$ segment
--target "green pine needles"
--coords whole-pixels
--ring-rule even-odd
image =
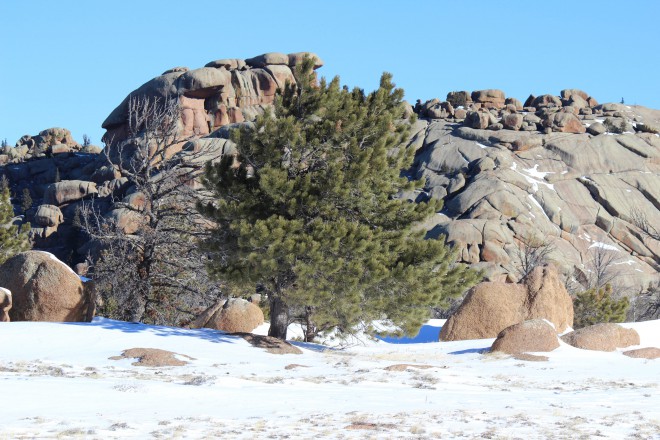
[[[612,289],[609,284],[602,288],[598,289],[594,288],[578,293],[575,298],[573,303],[574,307],[574,328],[576,329],[599,323],[620,323],[625,321],[627,311],[630,305],[627,296],[617,300],[612,298]]]
[[[26,231],[30,229],[30,224],[23,225],[22,231],[20,231],[17,225],[11,224],[14,217],[14,213],[10,198],[10,190],[7,182],[3,180],[0,185],[0,265],[14,255],[30,248],[30,242]]]
[[[443,241],[424,239],[424,233],[413,229],[414,225],[440,210],[443,202],[433,199],[425,203],[412,203],[394,198],[398,191],[422,185],[401,176],[401,171],[411,166],[414,151],[402,147],[407,139],[410,121],[403,120],[402,90],[395,88],[390,74],[383,74],[379,89],[367,95],[360,89],[349,90],[341,86],[337,77],[328,83],[323,78],[317,83],[310,59],[296,69],[297,85],[288,84],[277,96],[272,110],[257,118],[253,127],[245,125],[231,134],[239,153],[207,167],[205,184],[216,196],[216,203],[199,207],[217,226],[207,246],[217,253],[209,269],[213,275],[224,282],[230,294],[238,296],[253,293],[257,287],[269,297],[271,321],[270,335],[284,339],[291,317],[302,319],[307,328],[306,340],[311,340],[317,332],[334,328],[350,333],[357,324],[387,318],[407,334],[415,334],[429,316],[431,306],[441,305],[445,299],[459,294],[476,282],[479,274],[455,263],[455,257]]]

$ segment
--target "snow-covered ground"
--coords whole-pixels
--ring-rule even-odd
[[[485,352],[493,340],[417,343],[370,342],[341,349],[294,342],[304,354],[275,355],[249,345],[245,340],[210,330],[189,330],[133,324],[98,318],[91,324],[22,323],[0,324],[0,392],[3,400],[0,412],[0,439],[33,438],[176,438],[271,439],[344,438],[355,439],[462,438],[523,439],[660,438],[660,360],[633,359],[616,352],[607,353],[580,350],[563,344],[548,355],[549,362],[531,362]],[[136,347],[159,348],[195,358],[184,366],[151,368],[132,365],[132,359],[110,360],[124,350]],[[641,346],[660,346],[660,320],[626,325],[634,328],[641,334]],[[423,328],[421,339],[435,340],[442,321],[433,320]],[[401,364],[421,366],[404,368]]]

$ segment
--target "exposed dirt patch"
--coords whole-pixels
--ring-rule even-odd
[[[285,341],[273,337],[257,335],[249,333],[232,333],[232,335],[238,336],[244,339],[252,345],[252,346],[265,349],[268,352],[274,354],[302,354],[301,350]]]
[[[184,355],[164,350],[152,348],[132,348],[123,351],[121,356],[113,356],[108,359],[113,360],[119,360],[129,358],[134,358],[138,360],[131,364],[135,366],[155,367],[174,366],[182,366],[187,364],[188,362],[178,359],[174,356],[177,355],[186,358],[190,360],[194,360],[194,358]]]
[[[433,366],[429,365],[404,364],[395,364],[384,368],[384,370],[389,371],[404,371],[409,368],[420,369],[425,369],[434,368]]]
[[[625,355],[634,358],[656,359],[660,358],[660,348],[654,347],[648,347],[633,350],[629,350],[622,353]]]
[[[298,368],[308,368],[310,367],[306,365],[296,364],[290,364],[286,366],[285,365],[285,370],[290,370]]]
[[[354,422],[344,428],[350,430],[383,430],[392,429],[396,428],[396,425],[387,423],[380,423],[358,422]]]
[[[537,362],[544,362],[549,360],[550,359],[546,356],[542,356],[534,355],[527,353],[517,353],[512,355],[514,358],[519,360]]]

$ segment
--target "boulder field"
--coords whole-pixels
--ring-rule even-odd
[[[636,219],[642,218],[657,232],[660,228],[660,111],[634,105],[599,103],[588,93],[574,88],[518,100],[497,89],[449,92],[445,100],[433,99],[407,106],[401,117],[416,115],[407,147],[415,150],[415,161],[406,174],[422,182],[419,189],[398,196],[419,203],[434,197],[444,200],[444,209],[419,226],[431,240],[443,237],[456,250],[459,261],[483,270],[489,281],[516,283],[520,278],[520,253],[526,242],[541,240],[550,247],[549,259],[557,266],[563,280],[587,285],[595,253],[610,252],[617,273],[618,292],[635,293],[657,280],[660,267],[660,240],[640,228]],[[96,147],[77,143],[66,129],[54,128],[21,138],[14,147],[4,147],[0,155],[0,173],[10,178],[16,213],[22,213],[23,192],[27,189],[33,201],[20,222],[30,221],[36,247],[53,252],[72,265],[82,262],[91,248],[75,226],[76,212],[83,202],[93,197],[102,216],[133,234],[141,225],[124,206],[141,202],[126,177]],[[129,105],[132,98],[176,98],[182,113],[177,125],[183,151],[215,150],[219,155],[236,152],[229,138],[230,128],[249,122],[272,103],[277,89],[294,79],[293,70],[307,54],[318,68],[324,64],[316,54],[302,53],[268,53],[246,59],[216,59],[199,68],[175,67],[150,80],[128,94],[103,122],[109,149],[127,138]]]

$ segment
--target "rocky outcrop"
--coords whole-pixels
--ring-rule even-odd
[[[12,321],[48,321],[52,322],[75,321],[84,321],[86,317],[87,303],[82,284],[79,277],[65,264],[55,258],[52,254],[38,251],[27,251],[16,255],[5,262],[0,268],[0,285],[12,291],[13,307],[8,313]]]
[[[521,284],[498,282],[483,282],[472,288],[455,314],[450,317],[442,328],[440,334],[440,341],[448,341],[489,338],[495,338],[503,330],[515,324],[534,319],[546,319],[554,325],[558,333],[573,325],[573,310],[572,301],[560,280],[556,269],[552,266],[536,267]]]
[[[313,53],[302,52],[293,54],[269,53],[246,59],[221,59],[210,62],[204,67],[192,70],[181,67],[171,69],[144,84],[129,94],[124,100],[106,119],[102,125],[107,131],[105,138],[113,143],[121,142],[126,137],[128,118],[128,107],[130,99],[143,97],[164,99],[169,98],[177,99],[181,108],[180,134],[182,138],[207,135],[217,128],[228,124],[251,120],[273,101],[277,88],[283,88],[287,81],[295,83],[292,69],[307,56],[314,60],[314,68],[320,68],[323,64],[320,58]]]
[[[12,306],[12,294],[8,289],[0,287],[0,322],[9,322],[10,318],[8,313]]]
[[[546,321],[541,319],[534,319],[510,326],[500,332],[491,347],[491,351],[496,352],[498,351],[510,354],[514,354],[532,352],[549,352],[559,347],[559,343],[556,331],[554,327]]]
[[[491,281],[517,281],[520,276],[520,251],[529,237],[544,241],[552,250],[549,257],[568,281],[584,286],[597,252],[613,253],[619,292],[632,294],[658,280],[660,265],[660,243],[642,230],[634,220],[635,214],[640,215],[658,230],[660,225],[660,135],[644,131],[644,127],[660,124],[660,111],[617,104],[599,104],[585,91],[565,88],[560,95],[530,96],[520,109],[516,102],[504,97],[504,105],[483,106],[490,92],[450,92],[445,103],[466,110],[465,120],[446,114],[430,114],[428,103],[432,101],[435,108],[443,108],[444,102],[436,99],[414,106],[421,119],[416,122],[410,144],[416,151],[415,165],[409,173],[426,183],[423,192],[416,197],[418,201],[439,196],[446,203],[442,213],[425,225],[429,239],[443,237],[456,249],[460,261],[484,270]]]
[[[430,239],[444,237],[455,248],[460,261],[484,270],[489,281],[519,281],[519,251],[529,237],[542,238],[553,250],[549,257],[568,281],[584,284],[596,251],[615,252],[620,292],[636,292],[657,280],[660,267],[660,243],[636,225],[632,213],[637,212],[660,230],[660,110],[610,103],[600,104],[584,90],[564,89],[557,95],[530,96],[523,102],[496,89],[448,92],[445,100],[433,99],[406,108],[407,115],[414,111],[419,117],[412,129],[409,147],[416,151],[415,163],[409,174],[426,184],[413,200],[423,201],[431,197],[444,199],[444,210],[423,225]],[[141,219],[126,211],[123,198],[133,190],[129,181],[103,158],[91,153],[96,147],[80,147],[64,129],[47,129],[0,151],[1,170],[12,181],[12,192],[20,198],[23,190],[28,189],[36,207],[26,212],[23,220],[31,222],[37,247],[49,250],[62,257],[72,255],[71,264],[82,261],[88,249],[73,224],[77,210],[85,199],[93,197],[103,216],[129,233],[137,231]],[[217,59],[198,69],[172,68],[134,90],[105,120],[106,137],[115,143],[126,139],[127,103],[133,97],[175,97],[182,110],[179,127],[181,138],[190,138],[176,147],[184,152],[214,151],[197,159],[203,161],[236,151],[228,136],[231,128],[251,120],[272,102],[276,89],[292,78],[292,70],[306,54],[269,53],[246,59]],[[56,226],[57,214],[35,220],[37,207],[47,204],[59,207],[63,221]],[[73,181],[84,182],[84,189],[72,188],[71,198],[54,185]],[[14,199],[15,211],[21,214],[20,199]],[[319,58],[312,54],[316,68],[323,66]]]
[[[601,323],[579,329],[561,336],[561,339],[566,343],[574,347],[587,350],[606,351],[613,351],[619,348],[623,348],[640,344],[640,338],[638,333],[633,329],[627,329],[616,324],[610,323]]]

